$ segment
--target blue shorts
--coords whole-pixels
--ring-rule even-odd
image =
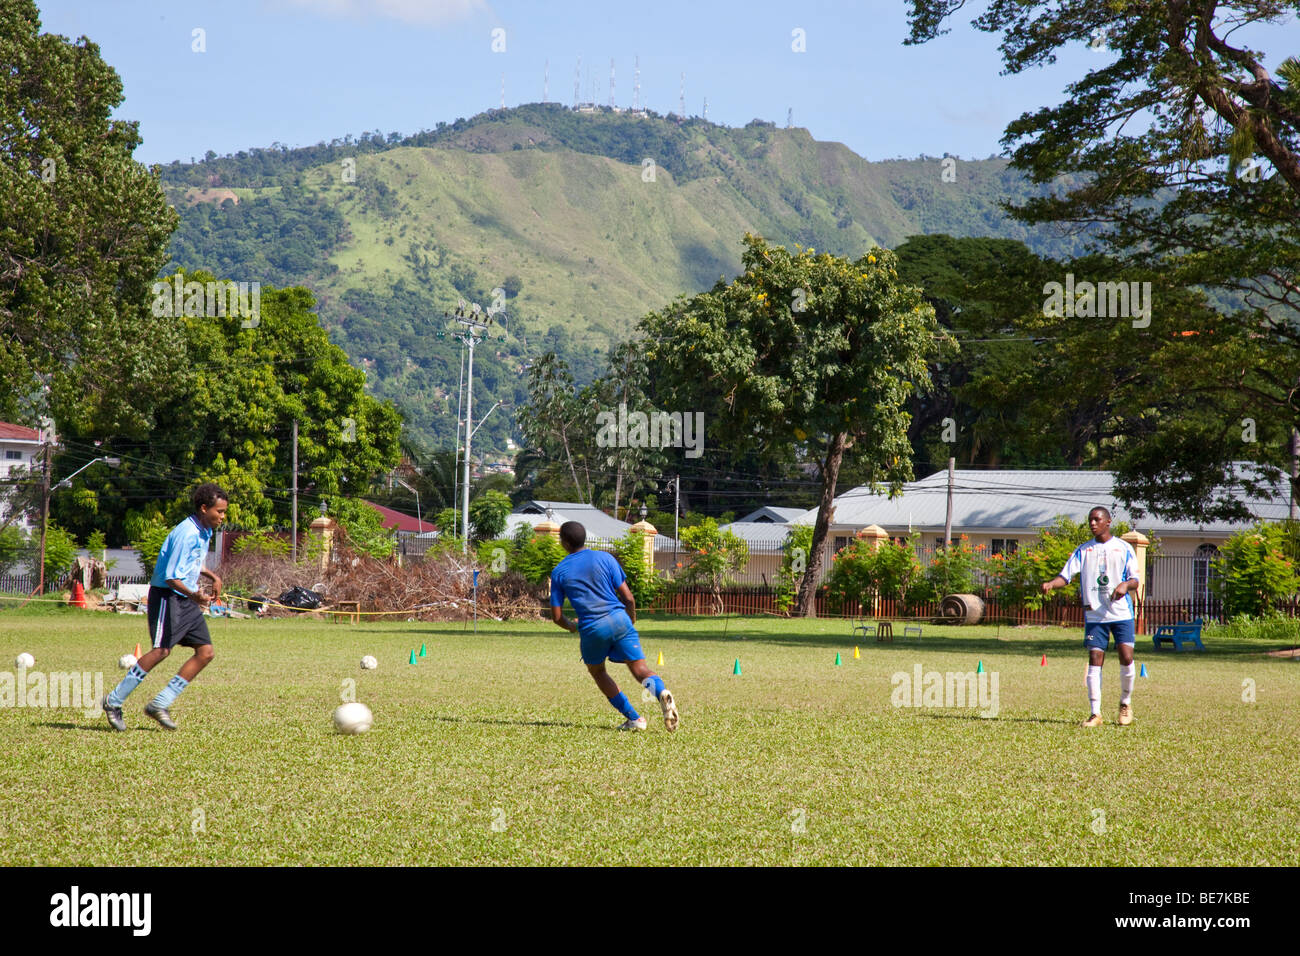
[[[581,660],[588,665],[602,664],[607,659],[614,663],[626,663],[643,659],[644,654],[639,641],[639,636],[628,614],[620,608],[592,622],[580,621],[579,628]]]
[[[1117,650],[1120,643],[1135,645],[1134,621],[1131,619],[1123,621],[1101,622],[1086,622],[1085,627],[1085,636],[1084,643],[1086,648],[1106,651],[1109,645],[1110,637],[1113,635]]]

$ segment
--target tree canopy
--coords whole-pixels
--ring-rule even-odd
[[[730,447],[787,455],[792,462],[801,453],[820,461],[820,502],[808,570],[800,588],[799,611],[814,614],[813,597],[839,472],[846,448],[857,445],[857,461],[869,486],[896,489],[912,477],[907,405],[914,393],[930,388],[929,361],[939,354],[942,335],[920,289],[899,281],[895,254],[878,248],[854,261],[806,249],[793,253],[747,234],[740,277],[645,317],[639,326],[646,336],[642,352],[655,371],[660,406],[687,412],[703,411],[707,435]]]
[[[157,172],[147,170],[131,158],[139,139],[136,123],[109,118],[123,99],[122,80],[101,58],[97,44],[42,33],[34,0],[7,0],[0,10],[0,126],[5,130],[0,160],[0,298],[0,419],[33,423],[45,414],[81,429],[126,430],[145,428],[181,359],[180,336],[173,324],[150,313],[147,290],[166,261],[165,247],[178,218],[165,200]]]
[[[1015,167],[1051,189],[1046,195],[1006,206],[1013,217],[1027,224],[1056,223],[1084,233],[1112,260],[1112,270],[1145,272],[1163,301],[1148,329],[1117,342],[1098,364],[1141,350],[1160,371],[1179,369],[1177,395],[1158,394],[1128,423],[1126,453],[1116,461],[1119,497],[1171,517],[1209,518],[1239,515],[1241,490],[1261,490],[1256,478],[1275,478],[1300,441],[1300,175],[1300,60],[1288,56],[1270,73],[1265,55],[1236,40],[1246,26],[1278,23],[1300,11],[1300,3],[1275,0],[1143,3],[1088,0],[1065,4],[1024,0],[992,0],[971,25],[1000,37],[1005,70],[1011,74],[1052,63],[1064,47],[1093,47],[1097,65],[1069,87],[1064,102],[1024,114],[1007,127],[1003,141]],[[910,44],[939,37],[963,0],[909,0]],[[1208,316],[1195,294],[1205,289],[1218,315]],[[1198,314],[1190,318],[1174,306],[1190,298]]]

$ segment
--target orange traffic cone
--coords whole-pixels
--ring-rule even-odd
[[[141,647],[138,642],[135,646],[135,651],[134,656],[138,661],[141,656]]]
[[[70,605],[84,609],[87,605],[83,584],[78,580],[73,582]]]
[[[1046,666],[1047,663],[1046,658],[1046,654],[1044,653],[1041,660],[1040,665],[1041,666]]]

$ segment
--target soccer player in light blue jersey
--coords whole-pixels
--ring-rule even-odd
[[[675,731],[679,718],[673,695],[647,665],[635,626],[635,601],[622,568],[609,553],[585,549],[586,529],[580,522],[568,521],[560,527],[560,540],[568,554],[551,573],[551,602],[553,621],[562,628],[579,634],[581,658],[604,696],[627,719],[619,730],[638,731],[646,729],[647,722],[635,709],[605,668],[606,659],[614,663],[626,663],[633,676],[659,701],[667,730]],[[570,622],[562,612],[566,597],[577,613],[578,623]]]
[[[120,732],[127,728],[121,713],[125,700],[155,666],[170,655],[171,648],[179,644],[194,648],[194,654],[145,708],[145,714],[170,731],[178,728],[168,710],[176,698],[213,658],[214,654],[203,611],[221,592],[221,579],[202,565],[213,533],[225,521],[229,497],[218,485],[207,483],[196,488],[191,498],[195,512],[171,530],[159,552],[155,565],[148,598],[148,620],[152,647],[128,671],[126,677],[104,698],[103,709],[112,728]],[[200,576],[212,581],[213,592],[210,596],[199,589]]]
[[[1104,722],[1100,715],[1102,666],[1107,648],[1113,636],[1120,661],[1120,701],[1118,723],[1126,726],[1133,721],[1131,698],[1135,680],[1135,610],[1131,594],[1139,589],[1136,554],[1130,545],[1110,533],[1111,515],[1107,508],[1097,507],[1089,511],[1088,524],[1095,537],[1073,551],[1061,573],[1040,585],[1044,594],[1067,585],[1075,574],[1080,574],[1080,590],[1085,608],[1085,646],[1089,652],[1089,662],[1084,680],[1092,713],[1082,726],[1095,728]]]

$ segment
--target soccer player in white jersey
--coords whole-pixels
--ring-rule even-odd
[[[1097,507],[1089,511],[1088,524],[1095,537],[1074,550],[1060,574],[1040,585],[1044,594],[1068,584],[1075,574],[1081,574],[1080,589],[1085,609],[1085,646],[1090,654],[1085,681],[1091,710],[1089,717],[1081,726],[1096,727],[1104,722],[1100,715],[1102,665],[1112,635],[1120,661],[1120,700],[1118,723],[1125,726],[1132,722],[1131,698],[1135,680],[1135,616],[1133,599],[1129,596],[1139,588],[1136,553],[1130,545],[1110,532],[1111,516],[1107,508]]]

